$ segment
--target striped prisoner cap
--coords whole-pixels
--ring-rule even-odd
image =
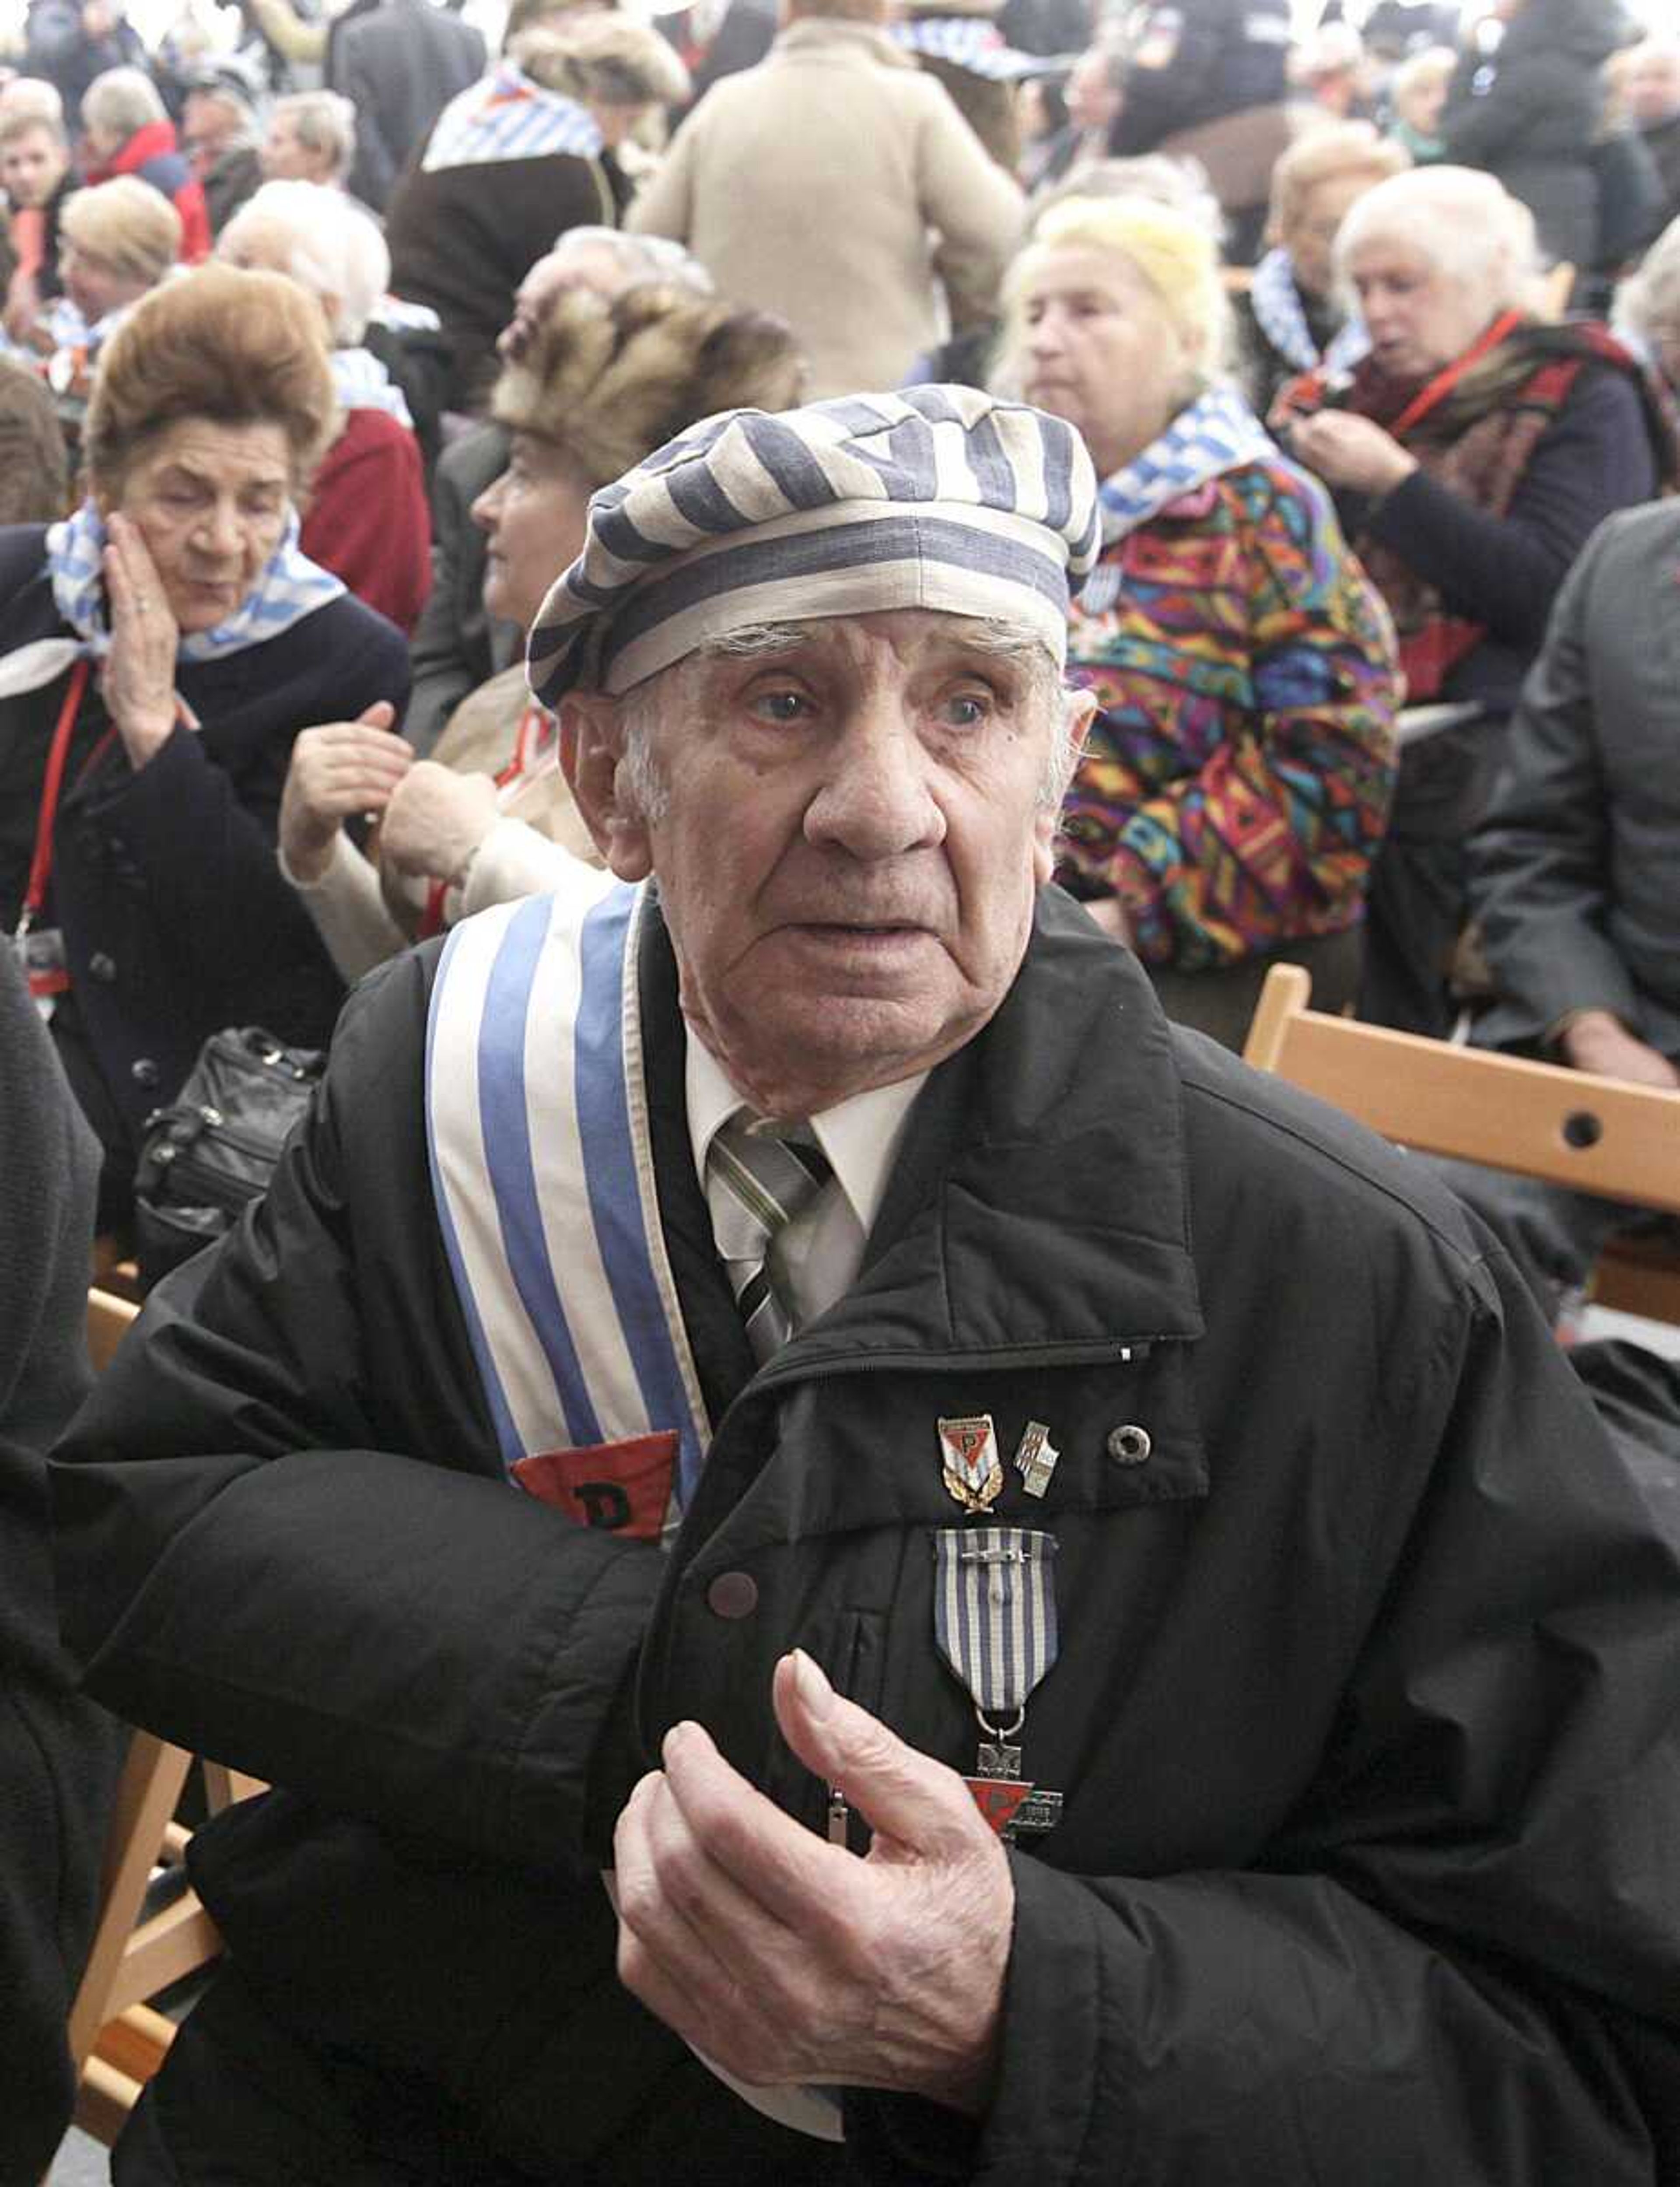
[[[529,636],[528,674],[532,692],[551,709],[576,688],[621,694],[705,644],[745,627],[917,607],[1018,623],[1042,638],[1059,665],[1065,658],[1067,605],[1099,549],[1095,474],[1082,441],[1067,424],[1025,405],[964,387],[932,385],[822,402],[777,414],[741,408],[702,420],[591,498],[584,551],[551,588]]]

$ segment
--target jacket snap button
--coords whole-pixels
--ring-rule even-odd
[[[731,1571],[719,1575],[711,1582],[706,1593],[707,1605],[715,1615],[726,1620],[739,1620],[750,1616],[757,1606],[759,1588],[750,1575],[743,1571]]]
[[[153,1088],[158,1084],[160,1077],[159,1066],[152,1059],[142,1057],[135,1060],[131,1065],[131,1077],[142,1087]]]
[[[105,952],[96,952],[89,958],[88,971],[91,977],[98,981],[107,984],[114,982],[118,975],[115,960]]]
[[[1147,1430],[1135,1424],[1126,1424],[1115,1427],[1108,1436],[1106,1447],[1109,1455],[1118,1463],[1127,1465],[1140,1465],[1149,1457],[1152,1448],[1152,1440]]]

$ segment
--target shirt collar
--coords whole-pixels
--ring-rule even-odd
[[[927,1077],[924,1073],[853,1096],[810,1119],[812,1128],[866,1238],[879,1207],[912,1106]],[[712,1138],[739,1107],[750,1105],[732,1083],[716,1059],[686,1024],[685,1094],[692,1149],[697,1175],[705,1190],[706,1155]]]

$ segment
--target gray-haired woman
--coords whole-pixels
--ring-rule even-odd
[[[1489,175],[1441,165],[1395,177],[1370,190],[1349,211],[1336,242],[1337,269],[1356,294],[1372,347],[1343,385],[1311,373],[1283,391],[1291,450],[1332,486],[1357,550],[1396,620],[1410,701],[1395,810],[1371,886],[1363,1015],[1425,1033],[1442,1035],[1450,1025],[1449,965],[1464,918],[1464,836],[1479,817],[1502,751],[1503,724],[1542,639],[1551,604],[1576,553],[1605,515],[1652,496],[1673,468],[1672,436],[1637,362],[1593,323],[1547,323],[1534,313],[1536,260],[1532,216]]]

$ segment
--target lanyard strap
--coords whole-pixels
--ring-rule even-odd
[[[1499,345],[1522,321],[1524,314],[1519,308],[1505,312],[1488,327],[1466,352],[1440,373],[1413,398],[1388,430],[1394,439],[1399,440],[1445,399],[1459,380],[1481,358]]]
[[[47,761],[33,854],[17,930],[20,937],[30,930],[44,902],[53,863],[54,828],[70,742],[90,674],[91,662],[85,655],[76,663],[55,726]]]

